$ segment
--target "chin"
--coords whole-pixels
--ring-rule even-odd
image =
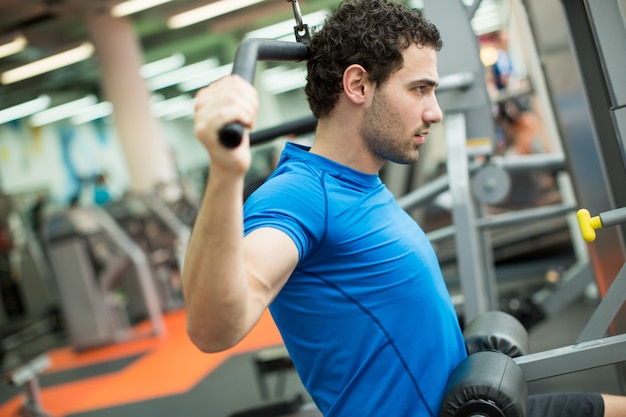
[[[415,152],[415,153],[404,155],[403,156],[391,161],[399,164],[406,165],[414,163],[419,159],[419,152]]]

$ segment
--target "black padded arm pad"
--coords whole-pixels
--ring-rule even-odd
[[[476,352],[458,365],[450,377],[446,387],[440,411],[439,417],[467,417],[476,416],[499,417],[525,417],[528,393],[527,385],[521,369],[513,359],[502,353],[494,351]]]
[[[463,333],[468,354],[471,355],[477,352],[488,350],[496,350],[505,354],[511,357],[516,357],[526,355],[529,351],[529,339],[528,334],[524,326],[514,317],[507,313],[499,311],[488,311],[475,318],[466,327]]]

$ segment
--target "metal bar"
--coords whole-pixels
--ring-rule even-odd
[[[599,214],[603,227],[607,227],[616,225],[622,223],[626,222],[626,206],[621,208],[615,209],[601,213]]]
[[[302,15],[301,10],[299,6],[298,0],[287,0],[291,2],[293,7],[294,17],[296,21],[298,30],[302,30],[304,27]]]
[[[457,257],[462,290],[465,296],[464,313],[464,319],[468,322],[479,315],[490,310],[497,309],[497,299],[495,279],[495,275],[486,269],[492,266],[484,262],[483,254],[486,250],[482,234],[476,226],[476,210],[470,190],[469,171],[466,144],[465,114],[461,113],[450,113],[445,119],[446,143],[448,151],[447,164],[448,177],[455,179],[449,183],[453,201],[452,214],[453,222],[457,232],[455,236]]]
[[[624,77],[624,69],[626,65],[626,53],[624,46],[626,39],[625,21],[626,17],[626,4],[622,1],[620,7],[620,1],[588,1],[586,4],[589,16],[593,29],[593,34],[596,41],[599,58],[603,68],[612,104],[611,108],[625,107],[626,103],[626,81]],[[624,131],[620,136],[619,129],[616,129],[624,144]]]
[[[435,243],[440,241],[446,239],[454,237],[455,233],[455,228],[452,224],[451,226],[445,226],[427,233],[427,237],[431,243]]]
[[[561,154],[537,154],[520,157],[510,156],[503,158],[492,158],[493,162],[512,172],[524,171],[528,171],[536,169],[559,170],[565,168],[565,157]],[[410,210],[421,205],[429,202],[440,193],[446,191],[449,187],[449,178],[445,175],[437,178],[397,199],[399,204],[404,210]],[[470,173],[476,171],[481,165],[473,165],[468,168]],[[253,141],[251,136],[251,143],[257,143],[256,139]],[[252,132],[252,136],[256,133]]]
[[[526,222],[532,220],[536,220],[560,215],[568,213],[576,209],[576,206],[572,204],[556,204],[552,205],[519,210],[513,212],[509,212],[479,219],[476,222],[477,226],[483,228],[492,228],[511,225]]]
[[[405,210],[410,210],[421,205],[429,202],[441,193],[448,190],[449,186],[449,179],[447,175],[442,175],[397,199],[398,204]]]
[[[621,335],[608,337],[587,342],[531,354],[514,358],[515,362],[521,367],[527,382],[603,366],[621,362],[626,360],[626,333]]]
[[[250,141],[251,145],[261,144],[272,140],[282,136],[292,134],[299,135],[315,131],[317,124],[317,119],[312,115],[301,118],[272,127],[252,132],[250,135]]]
[[[599,338],[603,336],[607,330],[610,324],[617,315],[626,298],[626,263],[620,270],[606,293],[595,310],[579,337],[577,343],[585,342]]]
[[[253,82],[256,68],[257,61],[262,60],[293,61],[301,61],[308,57],[309,51],[307,46],[298,42],[289,42],[264,39],[250,38],[243,41],[238,47],[233,64],[232,73],[239,75],[251,83]],[[241,143],[241,139],[244,129],[243,125],[239,123],[230,123],[222,128],[220,132],[220,142],[225,146],[231,148],[237,147]]]
[[[491,158],[492,162],[499,164],[509,172],[514,172],[531,171],[536,169],[557,170],[564,170],[566,167],[566,163],[565,156],[560,153],[542,153],[544,154],[519,155],[510,155],[503,157],[495,157]]]
[[[456,73],[444,76],[440,78],[439,83],[437,87],[437,92],[441,93],[449,91],[463,89],[468,88],[472,86],[474,82],[474,73],[467,71],[469,72],[464,72]]]

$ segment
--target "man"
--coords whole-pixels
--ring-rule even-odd
[[[414,163],[431,127],[443,118],[434,93],[438,80],[436,52],[442,47],[438,30],[417,12],[389,0],[357,0],[342,4],[311,39],[306,91],[312,111],[319,120],[312,148],[287,143],[276,172],[243,203],[244,176],[250,165],[249,137],[233,150],[219,145],[218,132],[225,125],[236,120],[252,130],[258,105],[256,89],[238,76],[227,76],[197,93],[195,134],[210,153],[211,163],[206,189],[185,258],[183,285],[188,315],[188,335],[202,351],[215,352],[234,346],[250,331],[268,305],[304,385],[325,416],[437,416],[447,377],[466,354],[458,321],[438,265],[436,255],[421,228],[400,208],[377,174],[386,161]]]

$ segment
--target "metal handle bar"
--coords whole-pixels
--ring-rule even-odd
[[[293,61],[300,61],[308,58],[309,52],[307,46],[301,43],[252,38],[242,41],[237,50],[233,64],[232,74],[236,74],[253,84],[256,67],[256,62],[262,60]],[[240,145],[244,129],[243,124],[235,122],[228,124],[221,129],[219,133],[219,139],[223,146],[230,148],[234,148]]]

